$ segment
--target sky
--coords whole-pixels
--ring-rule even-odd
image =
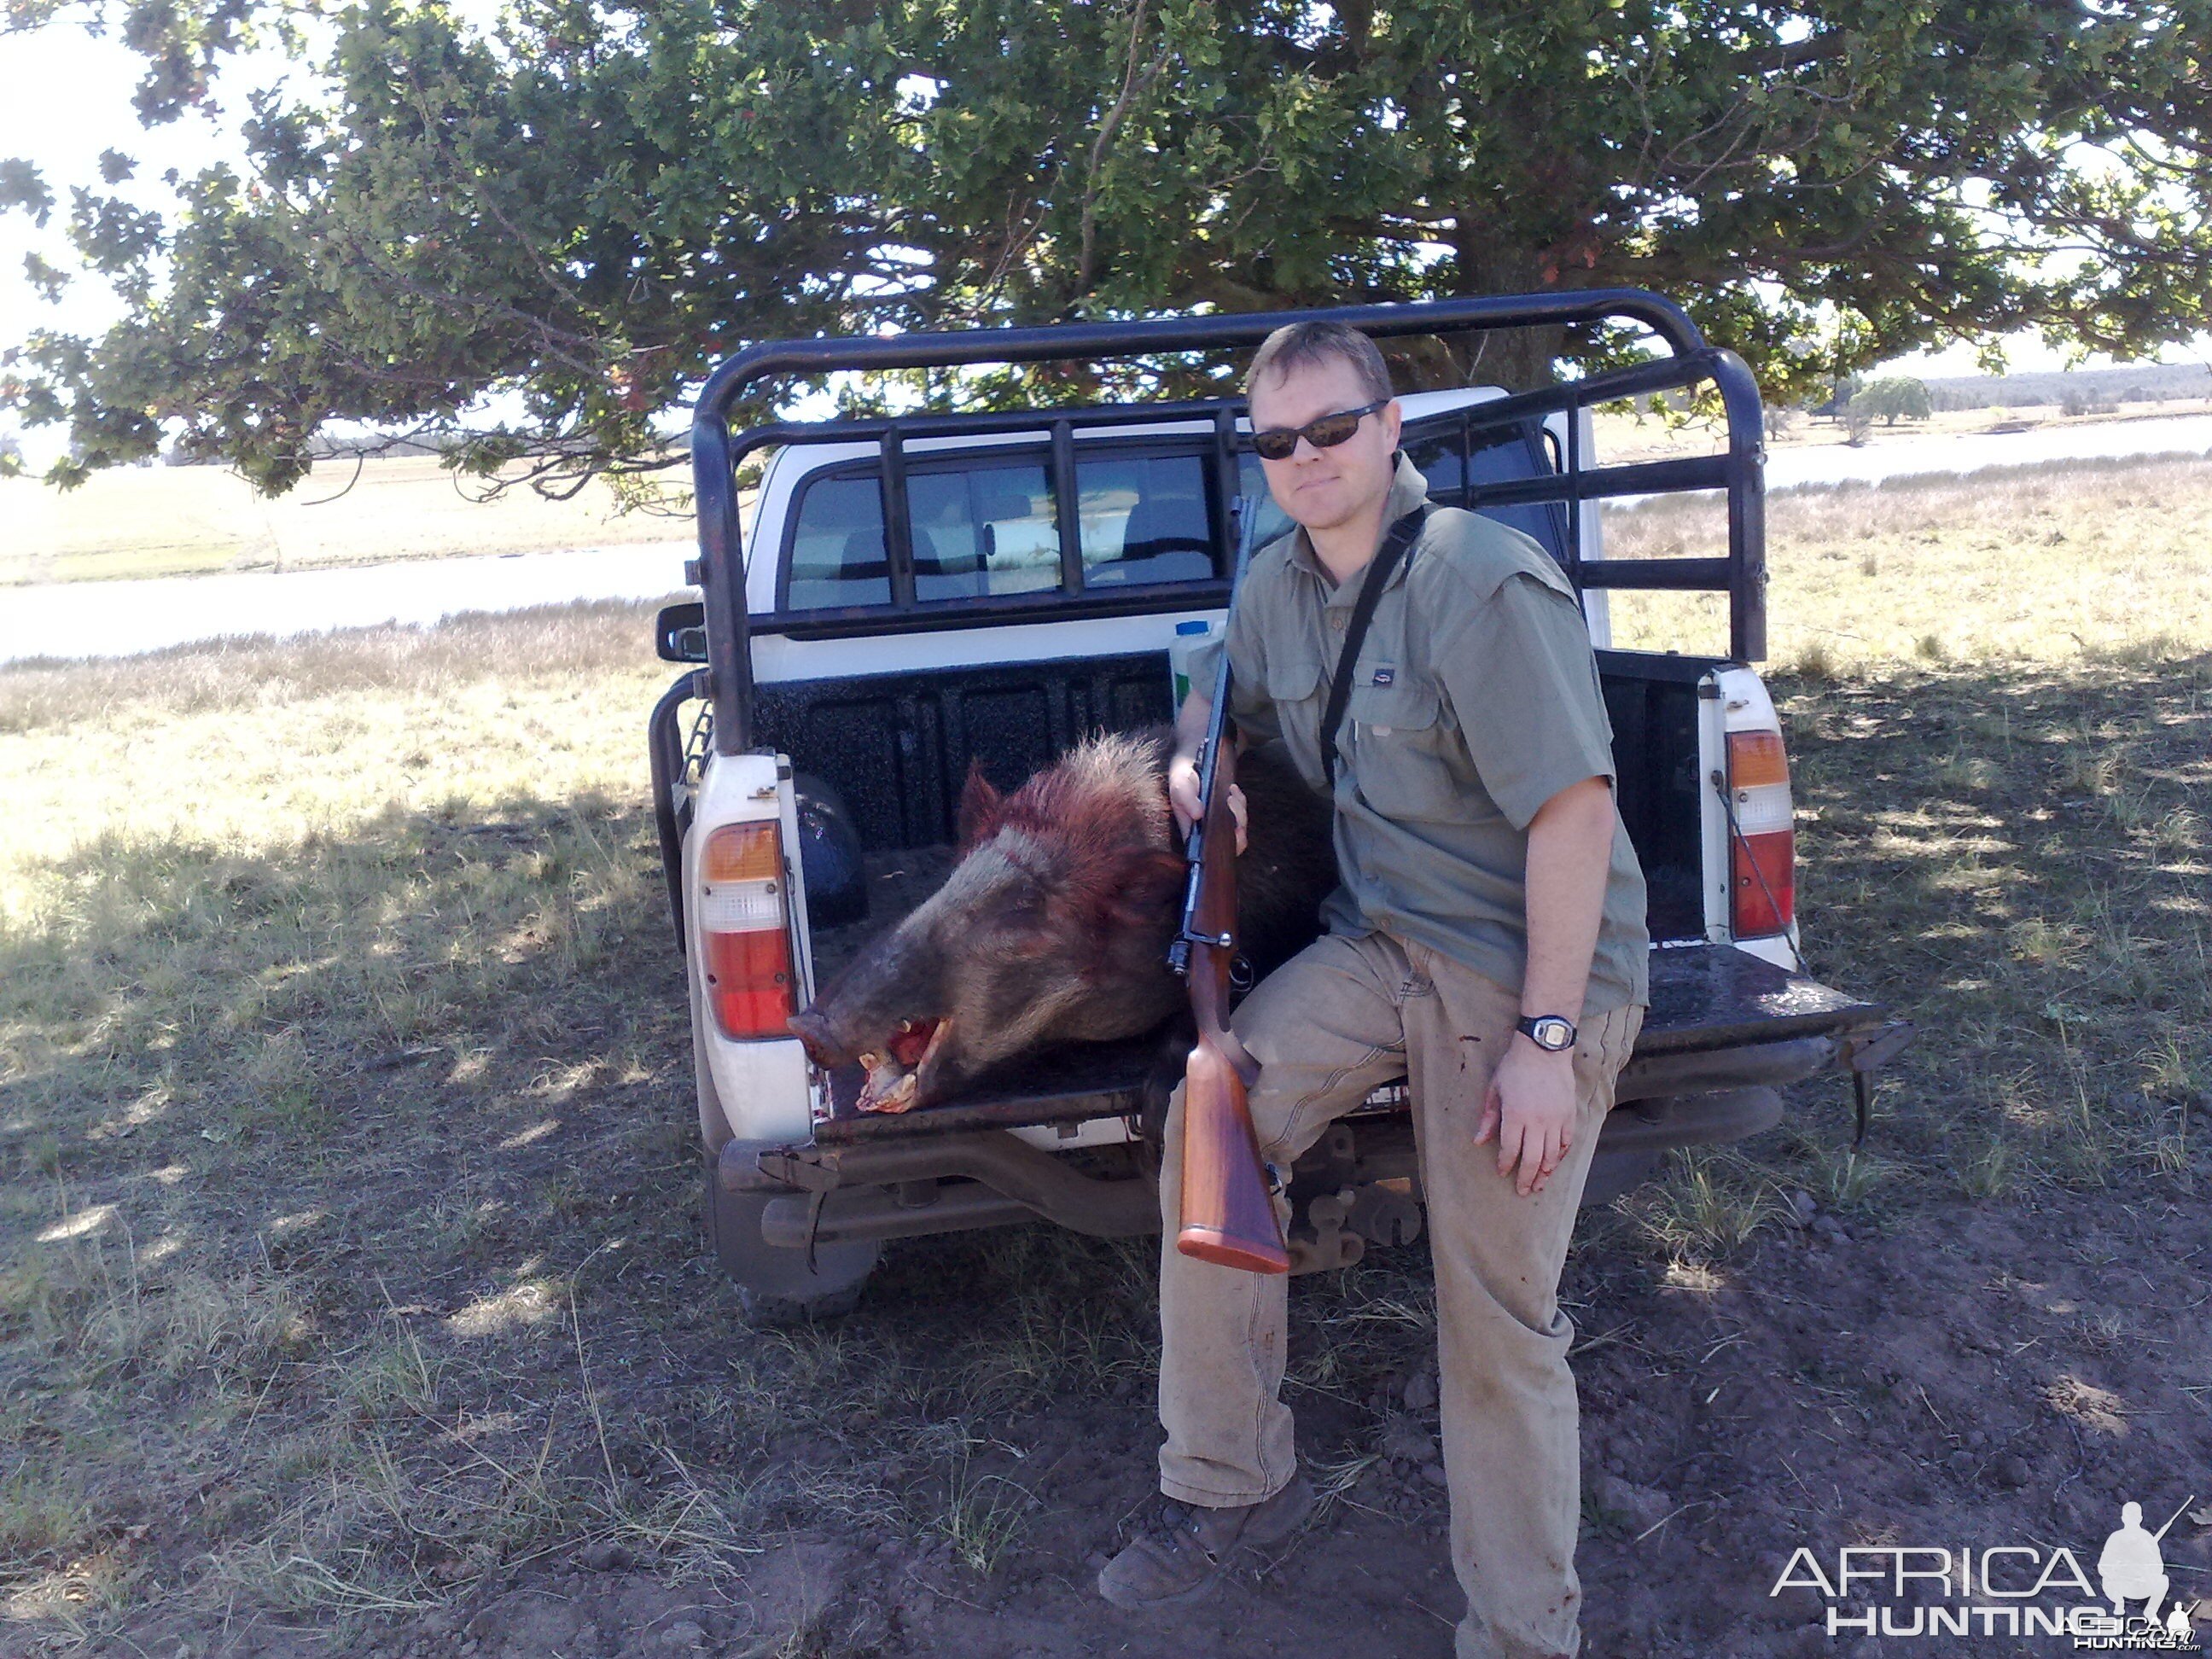
[[[87,292],[58,307],[43,302],[22,277],[23,256],[34,248],[65,269],[71,263],[58,228],[69,209],[68,184],[97,181],[98,157],[114,148],[139,161],[139,178],[152,185],[143,198],[150,206],[167,193],[158,185],[159,173],[171,166],[188,173],[238,151],[234,137],[223,125],[196,113],[155,130],[142,129],[130,102],[143,61],[115,40],[94,40],[77,28],[51,26],[27,34],[0,36],[0,156],[22,156],[38,166],[59,201],[47,231],[38,233],[21,212],[0,213],[0,339],[14,341],[30,327],[95,327],[112,314],[113,302],[102,284],[82,283]],[[243,112],[246,82],[224,86],[222,100]]]
[[[248,89],[283,78],[289,66],[274,55],[233,59],[217,82],[219,108],[151,130],[141,128],[129,100],[140,73],[140,59],[114,39],[94,40],[75,27],[51,26],[27,34],[0,36],[0,157],[23,156],[38,166],[60,201],[47,230],[39,233],[20,212],[0,213],[0,345],[13,343],[39,326],[93,333],[113,319],[118,303],[101,283],[82,277],[58,306],[42,301],[22,276],[24,255],[35,249],[64,270],[72,263],[59,234],[70,184],[96,180],[99,155],[113,147],[139,161],[137,183],[145,206],[160,206],[166,195],[159,175],[171,166],[187,173],[239,152],[230,125],[245,109]],[[1927,376],[1978,373],[1973,347],[1964,345],[1904,361],[1901,370]],[[2064,356],[2027,334],[2006,342],[2011,368],[2023,372],[2064,368]],[[49,433],[23,434],[34,464],[59,441]],[[2167,356],[2175,362],[2212,356],[2212,340]],[[462,14],[489,16],[497,0],[464,0]]]

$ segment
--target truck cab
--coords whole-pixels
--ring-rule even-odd
[[[1094,730],[1135,728],[1172,717],[1174,647],[1226,616],[1231,501],[1266,498],[1239,399],[758,425],[732,439],[727,412],[766,375],[1249,348],[1287,314],[768,344],[726,364],[702,392],[692,449],[700,517],[699,601],[661,614],[660,654],[689,664],[650,720],[655,811],[677,944],[687,960],[708,1232],[757,1317],[817,1315],[850,1305],[886,1239],[1043,1218],[1109,1237],[1159,1224],[1134,1101],[1157,1045],[1140,1042],[1050,1054],[929,1110],[891,1117],[858,1111],[859,1076],[816,1067],[784,1024],[861,945],[932,892],[951,867],[959,789],[971,766],[1009,789]],[[1668,1147],[1745,1138],[1779,1121],[1783,1085],[1839,1066],[1859,1087],[1911,1035],[1875,1007],[1801,972],[1788,762],[1778,714],[1753,665],[1764,653],[1765,588],[1759,408],[1749,371],[1658,295],[1629,291],[1352,308],[1325,314],[1382,336],[1571,322],[1642,323],[1663,347],[1652,362],[1526,394],[1482,386],[1405,395],[1404,447],[1438,502],[1487,514],[1537,540],[1581,594],[1615,739],[1616,799],[1649,886],[1652,1004],[1598,1149],[1583,1201],[1609,1199],[1651,1172]],[[1419,1233],[1421,1198],[1402,1084],[1386,1087],[1325,1135],[1291,1174],[1293,1271],[1327,1269]],[[1715,457],[1605,467],[1593,463],[1592,408],[1626,398],[1709,386],[1728,412],[1729,446]],[[1674,489],[1719,490],[1728,503],[1727,546],[1698,557],[1607,560],[1596,501]],[[1731,599],[1726,656],[1612,649],[1607,596],[1618,588],[1723,590]],[[741,540],[734,470],[759,450],[771,451]]]

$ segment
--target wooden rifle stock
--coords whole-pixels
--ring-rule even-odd
[[[1192,862],[1182,925],[1170,961],[1187,979],[1198,1036],[1187,1063],[1182,1124],[1181,1209],[1177,1249],[1183,1254],[1225,1266],[1267,1273],[1287,1272],[1289,1258],[1249,1109],[1247,1091],[1259,1068],[1227,1025],[1237,920],[1236,826],[1228,799],[1235,781],[1234,741],[1224,723],[1231,695],[1231,670],[1224,648],[1220,661],[1201,773],[1203,813],[1187,848]],[[1231,608],[1249,558],[1257,515],[1255,501],[1239,501],[1239,543]]]

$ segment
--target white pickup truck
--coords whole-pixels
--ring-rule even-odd
[[[817,1315],[850,1307],[885,1239],[1043,1218],[1097,1235],[1140,1233],[1158,1223],[1130,1115],[1154,1043],[1059,1053],[933,1109],[892,1117],[858,1112],[859,1077],[817,1069],[785,1024],[841,961],[933,890],[950,867],[959,788],[972,763],[1011,787],[1094,729],[1138,727],[1170,716],[1170,643],[1225,614],[1229,501],[1261,490],[1237,399],[756,425],[732,439],[729,415],[772,376],[1249,349],[1287,314],[763,343],[723,365],[702,392],[694,430],[701,599],[661,613],[660,654],[690,665],[651,716],[654,805],[678,943],[688,963],[708,1235],[757,1318]],[[1487,514],[1537,538],[1582,593],[1614,734],[1618,801],[1649,884],[1652,1006],[1596,1153],[1585,1202],[1609,1198],[1650,1173],[1668,1147],[1744,1138],[1779,1121],[1782,1085],[1841,1066],[1859,1088],[1911,1034],[1874,1006],[1799,973],[1789,769],[1776,710],[1752,664],[1765,652],[1761,422],[1750,372],[1659,295],[1626,289],[1327,312],[1377,337],[1565,324],[1643,324],[1662,347],[1652,362],[1527,394],[1484,388],[1407,395],[1404,446],[1440,502]],[[1332,1128],[1292,1174],[1294,1270],[1332,1267],[1419,1234],[1422,1210],[1401,1085]],[[1717,388],[1729,419],[1725,453],[1612,467],[1590,463],[1594,405],[1701,385]],[[1700,558],[1607,559],[1595,501],[1692,489],[1725,494],[1728,545]],[[1607,599],[1613,588],[1722,589],[1731,596],[1727,657],[1611,650]],[[747,550],[740,544],[734,469],[768,451]]]

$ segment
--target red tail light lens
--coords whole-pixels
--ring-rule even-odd
[[[708,1000],[722,1034],[738,1041],[784,1036],[795,1005],[784,865],[779,826],[771,822],[722,826],[710,835],[701,854],[696,904]]]
[[[1794,923],[1794,811],[1786,756],[1780,733],[1773,732],[1731,732],[1728,738],[1729,804],[1735,827],[1730,837],[1730,888],[1732,933],[1740,939],[1786,933]]]
[[[1734,845],[1732,860],[1733,932],[1738,939],[1786,933],[1794,918],[1794,832],[1786,830],[1744,837]]]

